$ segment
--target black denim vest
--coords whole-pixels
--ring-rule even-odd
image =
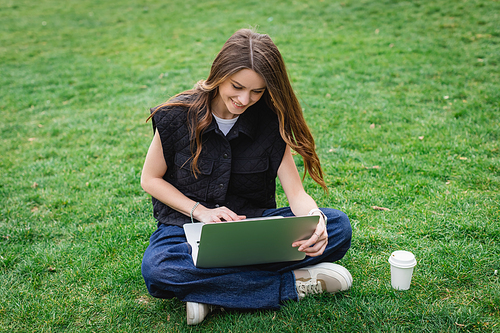
[[[286,144],[279,134],[279,122],[277,116],[262,100],[250,107],[242,114],[226,136],[220,131],[215,118],[202,135],[202,149],[198,164],[199,172],[196,178],[193,174],[191,162],[191,140],[187,120],[187,107],[165,107],[157,111],[153,118],[153,130],[158,129],[161,139],[164,157],[167,165],[167,172],[162,178],[170,183],[186,196],[208,208],[212,208],[225,206],[238,214],[253,217],[261,216],[264,210],[276,207],[275,195],[277,171],[284,155]],[[160,223],[181,226],[190,221],[190,217],[176,211],[153,197],[152,199],[155,219]]]

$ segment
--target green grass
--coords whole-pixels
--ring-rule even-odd
[[[0,0],[0,197],[0,332],[175,332],[184,331],[277,332],[500,332],[500,193],[500,1],[246,1],[64,1]],[[320,205],[342,209],[351,217],[354,233],[352,248],[341,263],[351,271],[355,282],[351,290],[340,294],[311,297],[284,307],[281,311],[215,312],[199,327],[186,327],[184,305],[177,300],[157,300],[148,295],[140,273],[140,260],[155,226],[148,196],[140,189],[139,176],[153,130],[145,121],[149,109],[207,76],[211,62],[226,39],[237,29],[251,26],[271,35],[285,57],[289,72],[315,136],[330,192],[326,196],[308,177],[303,184]],[[418,259],[410,291],[399,292],[391,289],[388,255],[398,249],[411,250]],[[283,206],[287,201],[280,189],[278,201]],[[373,210],[372,206],[387,207],[390,211]]]

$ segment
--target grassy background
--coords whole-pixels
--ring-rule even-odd
[[[0,0],[0,197],[0,332],[176,332],[180,331],[283,332],[307,331],[342,332],[500,332],[500,230],[499,225],[500,207],[500,3],[496,1],[247,1],[130,1],[54,1]],[[186,327],[184,305],[177,300],[157,300],[148,296],[140,271],[142,255],[155,228],[149,198],[139,186],[141,167],[152,136],[151,125],[144,122],[149,109],[207,76],[211,62],[224,42],[236,29],[252,26],[271,36],[282,52],[315,138],[331,192],[327,196],[307,178],[304,185],[320,205],[342,209],[350,215],[354,231],[353,246],[341,263],[351,270],[355,283],[349,292],[307,298],[277,311],[215,312],[199,327]],[[418,261],[410,291],[398,292],[390,288],[389,254],[398,248],[414,252]],[[279,204],[286,205],[286,198],[279,191]],[[373,210],[372,206],[386,207],[388,211]]]

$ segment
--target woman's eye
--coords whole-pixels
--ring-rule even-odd
[[[242,87],[236,86],[233,84],[233,86],[232,84],[233,88],[238,90],[242,89]]]

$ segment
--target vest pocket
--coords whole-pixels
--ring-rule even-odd
[[[235,158],[232,162],[232,170],[231,187],[232,191],[246,198],[259,201],[266,198],[266,194],[268,191],[267,172],[269,168],[269,159],[267,156],[262,158]]]
[[[207,199],[207,195],[208,187],[213,169],[214,161],[207,159],[198,159],[198,167],[199,171],[196,178],[193,173],[192,166],[192,160],[190,154],[189,156],[182,154],[176,154],[174,160],[176,170],[175,171],[173,185],[177,187],[183,194],[193,199],[204,201]]]
[[[237,158],[233,159],[232,164],[232,173],[239,174],[252,174],[261,173],[267,171],[269,167],[269,160],[267,156],[263,158],[247,158],[249,159],[241,158]]]

